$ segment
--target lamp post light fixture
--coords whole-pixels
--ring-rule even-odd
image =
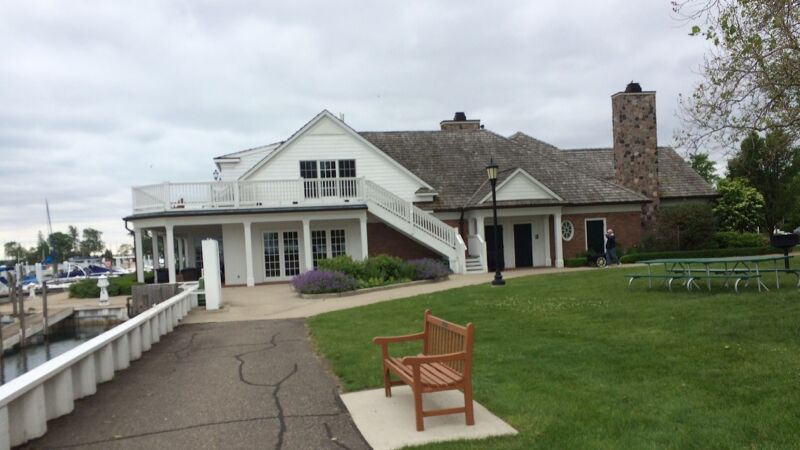
[[[215,181],[220,181],[220,173],[216,168],[213,173],[213,177]]]
[[[496,186],[498,171],[498,165],[491,159],[489,164],[486,168],[487,175],[491,185],[492,191],[493,226],[493,234],[495,257],[495,276],[491,284],[493,286],[504,286],[505,282],[502,276],[500,267],[501,257],[498,233],[498,224],[496,198]]]

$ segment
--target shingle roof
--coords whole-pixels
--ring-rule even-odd
[[[645,202],[646,198],[630,190],[570,169],[568,165],[553,155],[556,148],[540,141],[526,145],[485,130],[462,131],[409,131],[387,132],[361,132],[360,135],[435,188],[439,194],[433,202],[424,204],[426,208],[440,209],[453,209],[478,205],[483,196],[479,194],[487,189],[485,167],[492,158],[504,170],[522,168],[565,201],[552,200],[545,204],[581,204]],[[514,201],[515,204],[542,205],[542,200],[526,202]]]
[[[661,198],[709,197],[717,195],[715,190],[701,177],[691,167],[675,150],[669,147],[659,147],[658,169],[660,193]],[[560,153],[569,164],[592,176],[610,181],[614,181],[613,150],[609,148],[564,149]]]

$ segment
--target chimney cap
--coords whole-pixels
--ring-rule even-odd
[[[454,115],[454,121],[462,122],[467,120],[467,118],[465,112],[456,112]]]
[[[642,89],[639,83],[632,81],[626,86],[624,93],[641,93]]]

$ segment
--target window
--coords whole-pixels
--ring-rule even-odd
[[[327,258],[327,251],[326,230],[312,230],[311,233],[312,249],[313,265],[314,269],[318,268],[318,264],[320,260]]]
[[[309,181],[304,181],[304,190],[305,198],[318,198],[318,185],[316,179],[318,175],[317,172],[317,161],[300,161],[300,177]]]
[[[319,161],[320,173],[320,178],[327,179],[336,178],[337,174],[336,167],[336,161]],[[322,196],[330,197],[336,195],[336,181],[331,180],[322,181]]]
[[[339,178],[356,178],[356,173],[355,160],[350,159],[350,160],[338,160],[339,168]]]
[[[575,231],[574,226],[572,222],[568,220],[563,220],[561,226],[561,233],[563,241],[570,241],[574,236]]]
[[[340,195],[344,197],[356,197],[356,180],[352,179],[356,177],[356,173],[355,160],[338,160],[339,172],[339,178],[349,178],[344,180],[340,180]]]
[[[299,252],[299,245],[298,232],[295,231],[283,232],[283,252],[285,268],[285,276],[293,276],[300,273]]]
[[[347,254],[346,253],[346,249],[345,230],[341,229],[337,230],[330,230],[331,250],[331,256],[335,258],[335,257]]]
[[[266,232],[264,235],[264,249],[265,271],[265,277],[279,277],[281,274],[281,269],[278,232]]]

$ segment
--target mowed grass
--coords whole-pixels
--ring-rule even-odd
[[[395,335],[420,331],[424,309],[456,323],[474,322],[476,329],[474,387],[476,400],[520,431],[519,436],[429,445],[427,449],[800,449],[800,295],[794,276],[784,276],[781,290],[774,290],[774,276],[764,278],[772,291],[758,294],[753,283],[740,295],[715,283],[714,291],[666,292],[666,288],[647,289],[642,281],[628,291],[623,273],[644,272],[639,267],[535,276],[508,280],[507,287],[474,286],[330,313],[308,320],[316,344],[348,391],[382,387],[380,352],[370,341],[375,335]],[[419,347],[399,348],[398,354],[418,353]]]

